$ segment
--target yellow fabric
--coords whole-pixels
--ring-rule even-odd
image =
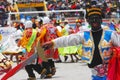
[[[25,48],[28,42],[29,38],[26,37],[26,33],[27,35],[26,31],[27,33],[26,29],[23,33],[23,36],[20,41],[20,45],[24,48]]]
[[[44,42],[44,37],[46,33],[47,29],[46,31],[46,28],[42,28],[40,34],[39,38],[37,39],[40,40],[41,44],[41,46]]]
[[[40,40],[45,36],[46,32],[47,31],[45,27],[42,29],[41,30],[39,38]]]
[[[24,47],[22,48],[26,48],[27,45],[29,41],[30,37],[27,37],[26,34],[28,34],[26,29],[23,33],[23,35],[21,39],[20,38],[20,42],[18,42],[18,45]],[[35,43],[34,41],[33,47],[34,46],[34,44],[35,46],[38,41],[39,40],[37,36]],[[37,34],[38,34],[38,33],[37,32]]]
[[[99,12],[91,12],[87,15],[89,16],[95,14],[101,15],[101,13]]]
[[[78,48],[77,52],[79,56],[82,56],[82,45],[79,45]]]
[[[117,30],[115,31],[120,32],[120,29],[118,28],[115,29]]]
[[[61,32],[57,30],[56,32],[58,37],[61,37],[62,35],[62,33]]]
[[[89,11],[87,12],[96,10],[98,11],[102,11],[101,10],[100,8],[96,8],[94,7],[86,10]]]
[[[42,43],[44,43],[44,37],[47,32],[46,26],[48,25],[44,25],[41,29],[41,30],[40,34],[39,39],[41,42]],[[56,32],[58,37],[62,36],[61,32],[60,32],[57,30]]]

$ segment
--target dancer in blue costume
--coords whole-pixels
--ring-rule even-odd
[[[87,10],[86,18],[91,27],[91,30],[83,31],[79,33],[66,36],[61,37],[46,43],[43,46],[43,48],[48,48],[52,47],[56,48],[66,46],[77,45],[82,44],[83,53],[82,54],[82,60],[85,60],[87,62],[88,66],[91,70],[92,74],[92,80],[107,80],[107,75],[108,63],[110,59],[112,56],[112,52],[110,48],[113,47],[120,47],[120,43],[119,45],[120,39],[120,34],[118,32],[109,30],[105,30],[101,27],[102,19],[102,13],[100,8],[94,7],[92,7],[88,9]]]

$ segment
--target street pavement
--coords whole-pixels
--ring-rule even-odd
[[[90,70],[85,63],[81,62],[82,61],[71,63],[70,64],[70,59],[68,59],[67,63],[66,61],[65,63],[62,58],[63,63],[62,61],[62,63],[55,63],[57,71],[55,75],[50,79],[40,79],[40,75],[35,72],[37,79],[38,80],[92,80],[90,78],[91,74]],[[14,75],[7,80],[27,80],[28,77],[26,71],[23,69],[22,69]],[[1,80],[1,77],[4,75],[1,75],[0,78]],[[16,64],[15,62],[14,67]]]

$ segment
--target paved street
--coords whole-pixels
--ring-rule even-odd
[[[56,63],[56,66],[57,70],[56,75],[52,76],[54,77],[50,79],[41,79],[44,80],[90,80],[90,77],[91,73],[89,69],[86,65],[86,64],[81,62],[73,63],[69,63],[69,59],[68,62],[64,63],[66,62],[60,63]],[[23,68],[22,70],[21,70],[13,76],[7,80],[27,80],[28,77],[27,74]],[[37,79],[37,80],[41,80],[40,77],[40,75],[35,72]],[[4,75],[0,76],[1,77]]]

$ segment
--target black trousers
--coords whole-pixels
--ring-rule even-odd
[[[25,69],[28,74],[29,77],[35,77],[35,75],[33,71],[35,71],[39,74],[40,74],[42,70],[42,66],[39,64],[32,64],[25,66]]]

